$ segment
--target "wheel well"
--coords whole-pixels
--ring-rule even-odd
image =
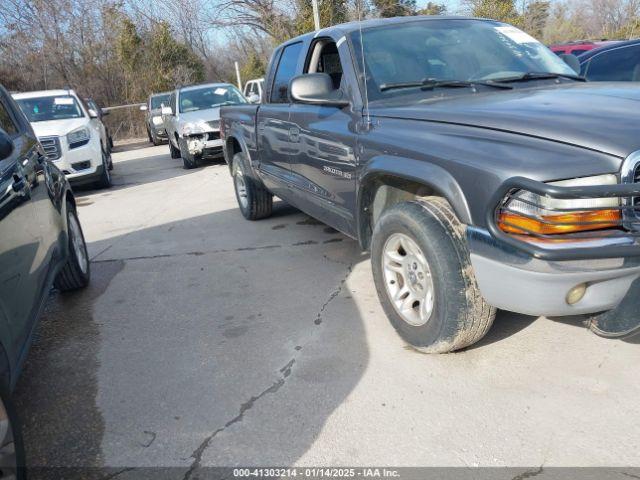
[[[440,192],[426,184],[391,175],[380,175],[364,184],[360,198],[359,217],[359,235],[361,246],[365,249],[369,248],[372,233],[375,225],[383,212],[390,207],[399,203],[427,196],[442,196]]]
[[[232,163],[234,155],[238,153],[242,152],[242,148],[238,140],[234,137],[229,137],[226,141],[226,154],[227,162],[230,168],[232,168]]]

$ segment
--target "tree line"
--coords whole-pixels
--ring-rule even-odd
[[[152,92],[165,91],[180,85],[210,80],[235,82],[234,62],[239,61],[243,80],[262,76],[273,47],[287,39],[314,29],[311,0],[4,0],[0,12],[0,81],[10,90],[29,90],[70,87],[104,105],[117,105],[143,101]],[[464,0],[458,11],[451,11],[446,3],[432,2],[418,4],[416,0],[318,0],[321,25],[325,26],[365,18],[410,15],[464,14],[500,20],[516,25],[547,44],[580,39],[626,39],[640,36],[640,0],[568,0],[552,3],[547,0]]]

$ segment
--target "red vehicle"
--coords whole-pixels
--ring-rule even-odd
[[[600,41],[578,41],[561,44],[551,45],[549,48],[558,55],[567,54],[571,54],[578,56],[588,51],[598,48],[618,43],[618,41],[609,41],[604,40]]]

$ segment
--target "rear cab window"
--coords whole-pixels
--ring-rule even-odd
[[[270,99],[271,103],[289,103],[288,90],[290,80],[296,75],[298,62],[303,45],[301,41],[286,46],[281,53],[278,63],[274,79]]]

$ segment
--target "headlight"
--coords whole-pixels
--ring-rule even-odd
[[[161,116],[156,116],[152,117],[152,123],[155,125],[160,125],[164,122],[163,121]]]
[[[542,235],[581,232],[616,227],[620,225],[621,219],[621,213],[618,208],[620,204],[619,198],[604,198],[560,199],[543,196],[527,191],[517,191],[503,207],[503,211],[499,214],[498,223],[500,229],[507,233],[523,235],[530,234]],[[608,185],[618,184],[617,176],[611,174],[572,179],[549,183],[549,185],[568,187]]]
[[[187,124],[182,127],[182,136],[185,136],[201,134],[205,133],[205,129],[199,124],[189,123],[191,124]]]
[[[90,139],[90,130],[86,127],[81,127],[67,134],[67,142],[70,149],[76,148],[84,145],[88,143]]]

